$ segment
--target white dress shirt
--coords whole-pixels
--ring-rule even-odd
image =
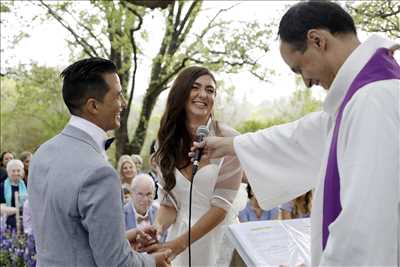
[[[105,149],[105,143],[108,138],[107,133],[102,129],[93,123],[85,119],[78,116],[73,115],[72,114],[69,123],[69,125],[73,126],[80,129],[90,135],[96,143],[101,150],[101,152],[105,159],[108,160],[108,158]]]

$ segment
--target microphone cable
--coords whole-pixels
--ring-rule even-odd
[[[189,204],[188,225],[188,251],[189,263],[189,267],[191,267],[191,226],[192,196],[192,192],[195,174],[196,174],[199,168],[200,161],[203,149],[199,149],[195,154],[192,169],[191,181],[189,191]],[[197,129],[196,134],[198,141],[202,141],[204,137],[208,136],[209,132],[208,127],[203,125]]]
[[[195,170],[193,168],[192,170],[192,174],[189,193],[189,207],[188,224],[188,253],[189,267],[191,267],[191,215],[192,197],[192,191],[194,179],[195,174]]]
[[[188,230],[189,228],[188,235],[188,247],[189,263],[189,267],[191,267],[191,224],[192,198],[192,191],[194,180],[195,174],[197,173],[199,165],[197,164],[193,164],[192,171],[191,181],[190,185],[189,194],[189,206],[188,225]],[[200,154],[201,156],[201,151]]]

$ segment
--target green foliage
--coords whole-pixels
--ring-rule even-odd
[[[10,12],[10,10],[9,3],[6,3],[0,2],[0,13]]]
[[[393,38],[400,38],[400,1],[396,0],[387,0],[383,1],[352,1],[347,3],[347,8],[348,8],[356,23],[363,30],[369,32],[382,32],[387,34]]]
[[[317,100],[313,97],[309,88],[303,89],[299,86],[300,88],[293,93],[291,97],[287,100],[279,101],[275,102],[268,110],[264,110],[265,113],[263,117],[264,119],[252,119],[245,121],[237,126],[236,128],[240,133],[253,132],[262,129],[268,128],[273,126],[290,122],[298,119],[308,114],[309,113],[317,111],[321,109],[321,102]]]
[[[246,121],[239,125],[236,129],[241,133],[254,132],[258,130],[268,128],[276,125],[283,124],[288,122],[286,119],[277,117],[261,121],[252,119]]]
[[[24,150],[28,150],[32,151],[39,145],[52,137],[61,130],[67,121],[69,116],[61,96],[61,84],[58,70],[50,68],[32,65],[30,69],[22,69],[14,70],[19,76],[5,77],[1,78],[1,145],[2,150],[11,150],[18,153]]]

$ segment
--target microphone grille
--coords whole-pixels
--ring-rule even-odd
[[[196,136],[202,138],[207,137],[209,133],[209,131],[207,127],[208,126],[202,125],[201,125],[197,128],[196,132]]]

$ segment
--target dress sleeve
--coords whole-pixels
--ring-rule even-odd
[[[215,206],[223,209],[227,211],[231,208],[237,194],[241,181],[243,174],[239,161],[237,157],[231,156],[227,156],[222,159],[221,164],[219,171],[218,176],[214,189],[213,195],[210,202],[212,206]],[[221,131],[224,136],[233,136],[238,134],[234,130],[225,126],[221,126]]]

